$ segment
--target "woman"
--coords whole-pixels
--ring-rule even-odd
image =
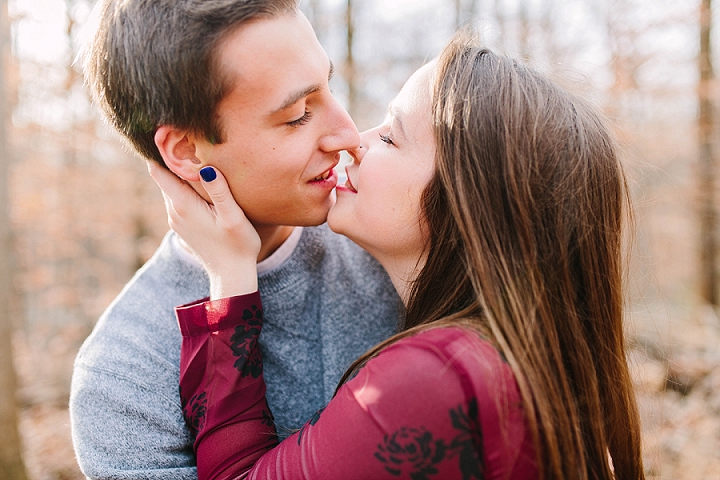
[[[395,100],[383,125],[362,134],[363,145],[352,153],[354,160],[328,219],[331,228],[360,244],[384,266],[406,306],[404,330],[358,359],[343,379],[334,399],[298,432],[277,446],[271,416],[266,407],[257,337],[263,324],[254,266],[259,243],[228,192],[221,174],[205,186],[214,202],[217,222],[248,241],[207,242],[208,232],[193,228],[193,215],[168,211],[172,226],[195,249],[212,275],[218,257],[242,265],[240,274],[215,279],[217,299],[177,308],[184,337],[181,387],[187,421],[197,429],[196,451],[200,478],[366,478],[643,479],[638,416],[623,345],[622,314],[622,225],[627,198],[625,182],[611,135],[596,112],[537,73],[458,36],[437,60],[416,71]],[[153,177],[167,190],[169,179],[157,169]]]

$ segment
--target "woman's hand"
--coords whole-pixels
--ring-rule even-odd
[[[258,289],[256,264],[261,245],[260,239],[256,231],[234,199],[223,175],[212,167],[205,167],[202,171],[202,185],[213,203],[208,203],[191,187],[171,172],[151,161],[147,163],[149,172],[162,191],[168,216],[169,225],[189,246],[201,260],[209,276],[211,300],[254,292]]]

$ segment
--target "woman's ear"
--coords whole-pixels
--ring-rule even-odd
[[[194,141],[188,133],[171,126],[165,125],[161,125],[157,130],[154,137],[155,143],[160,153],[168,168],[178,176],[183,179],[189,182],[200,182],[199,171],[203,166],[201,162],[196,155],[196,146]]]

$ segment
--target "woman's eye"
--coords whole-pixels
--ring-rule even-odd
[[[379,134],[381,141],[382,141],[387,144],[391,145],[395,145],[393,141],[390,137],[388,133],[388,135]]]
[[[307,123],[312,117],[312,113],[309,111],[305,111],[304,115],[301,117],[293,121],[287,123],[288,125],[293,127],[303,125]]]

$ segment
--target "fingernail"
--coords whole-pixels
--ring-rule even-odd
[[[210,182],[214,180],[217,176],[216,172],[213,167],[207,166],[203,168],[202,168],[199,173],[205,182]]]

